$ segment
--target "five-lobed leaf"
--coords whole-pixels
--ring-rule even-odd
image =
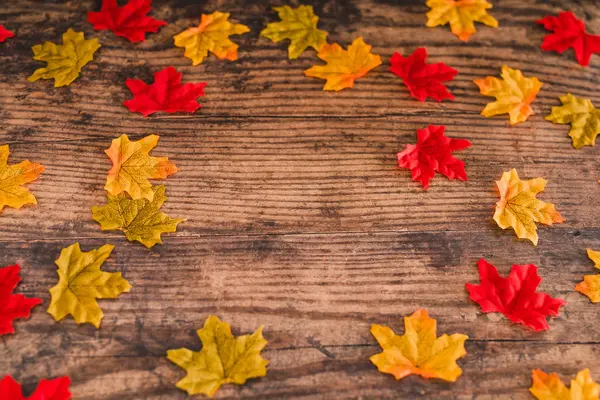
[[[115,196],[108,194],[107,205],[92,207],[93,219],[99,223],[102,230],[122,230],[130,242],[136,240],[149,248],[158,243],[162,243],[161,234],[175,232],[178,224],[185,219],[174,219],[159,211],[166,200],[165,187],[161,185],[152,188],[154,193],[152,202],[144,198],[138,199],[132,199],[124,193]]]
[[[9,375],[6,375],[0,382],[0,399],[5,400],[67,400],[71,399],[71,395],[69,388],[71,381],[69,377],[65,376],[49,380],[43,379],[39,382],[34,392],[28,397],[23,396],[21,385]]]
[[[42,303],[42,300],[38,298],[28,298],[20,294],[12,294],[21,279],[19,275],[20,269],[19,265],[8,266],[0,269],[0,336],[5,334],[14,333],[13,320],[20,318],[29,318],[30,314],[32,308]]]
[[[530,240],[536,246],[538,242],[538,238],[536,222],[548,225],[555,223],[561,223],[565,221],[552,203],[547,203],[537,199],[535,196],[544,190],[547,182],[544,178],[538,178],[525,181],[520,179],[515,168],[510,171],[504,172],[501,179],[496,184],[500,195],[500,199],[496,205],[495,213],[493,218],[502,229],[506,229],[512,227],[519,238]]]
[[[595,275],[585,275],[584,280],[576,285],[575,289],[581,293],[585,295],[594,303],[600,302],[600,273]],[[600,270],[600,252],[591,249],[587,249],[587,254],[590,259],[594,262],[596,268]]]
[[[498,27],[498,21],[488,14],[487,10],[493,8],[492,4],[485,0],[427,0],[426,5],[431,9],[427,14],[427,27],[434,27],[449,24],[453,34],[463,41],[468,41],[471,35],[475,33],[476,29],[474,23],[479,22],[494,28]]]
[[[70,27],[67,32],[62,35],[63,45],[57,45],[51,42],[46,42],[42,45],[36,45],[32,47],[34,54],[34,59],[40,61],[44,61],[48,63],[47,67],[37,69],[27,80],[33,82],[39,79],[55,79],[54,86],[59,87],[71,84],[79,75],[83,67],[88,63],[93,60],[94,53],[101,47],[97,39],[85,40],[83,32],[76,32]]]
[[[148,154],[157,144],[160,136],[150,135],[140,140],[131,142],[127,135],[123,134],[118,138],[113,140],[110,148],[104,151],[114,164],[108,173],[105,189],[112,195],[116,195],[127,192],[134,200],[144,198],[151,201],[154,196],[154,190],[148,179],[164,179],[178,171],[177,167],[165,157],[153,157]]]
[[[478,263],[478,267],[481,283],[480,285],[469,284],[465,285],[471,299],[480,305],[483,312],[487,313],[494,312],[502,313],[513,322],[523,324],[537,331],[550,329],[546,320],[546,316],[557,316],[560,307],[567,303],[564,300],[550,297],[547,293],[537,292],[537,288],[543,279],[537,274],[537,268],[534,264],[522,265],[513,265],[507,278],[500,277],[496,268],[482,258]]]
[[[526,121],[530,115],[534,114],[531,104],[536,98],[538,93],[542,87],[543,83],[536,78],[525,78],[520,70],[512,69],[505,65],[503,65],[501,73],[502,80],[495,77],[489,76],[485,78],[473,80],[479,88],[482,95],[496,97],[496,102],[488,103],[480,114],[486,117],[491,117],[496,115],[508,113],[510,117],[510,124],[512,125]]]
[[[219,58],[234,61],[238,59],[238,45],[232,42],[229,38],[230,35],[239,35],[251,31],[247,26],[240,24],[234,24],[228,21],[230,14],[216,11],[210,15],[202,14],[199,26],[190,28],[174,36],[174,40],[175,46],[185,48],[184,56],[192,60],[194,66],[200,64],[208,54],[209,51]]]
[[[124,37],[133,42],[141,42],[145,40],[145,34],[149,32],[157,32],[160,27],[167,25],[165,21],[158,20],[146,15],[151,11],[151,6],[152,0],[131,0],[120,8],[116,0],[103,0],[100,12],[88,12],[88,22],[91,23],[96,30],[111,30],[118,36]]]
[[[595,108],[589,99],[580,98],[568,93],[560,97],[562,106],[553,107],[551,114],[546,117],[547,120],[557,124],[571,124],[569,135],[572,139],[572,145],[576,148],[580,148],[584,146],[594,146],[597,135],[600,133],[600,109]]]
[[[2,25],[0,25],[0,43],[4,42],[6,39],[14,37],[15,35],[13,32],[7,29]]]
[[[419,375],[425,378],[437,378],[452,382],[455,382],[462,373],[461,368],[457,365],[456,360],[466,355],[464,344],[468,336],[456,333],[449,336],[445,334],[439,337],[436,336],[436,320],[429,317],[427,311],[423,309],[419,309],[409,317],[404,317],[405,331],[402,336],[397,335],[389,327],[373,324],[371,328],[371,332],[381,347],[383,352],[370,357],[370,361],[375,364],[380,372],[391,374],[398,380],[413,374]]]
[[[234,337],[228,323],[222,322],[217,316],[209,316],[203,328],[197,331],[203,346],[197,353],[186,348],[168,350],[167,357],[170,361],[187,371],[187,375],[175,385],[190,395],[202,393],[212,397],[223,384],[231,383],[241,385],[245,383],[247,379],[266,376],[268,360],[263,359],[260,353],[268,343],[262,335],[262,327],[258,328],[253,334]]]
[[[529,390],[534,397],[539,400],[598,400],[600,393],[600,385],[593,381],[589,369],[586,368],[578,372],[575,379],[571,380],[570,388],[567,388],[556,373],[549,374],[537,369],[532,371],[532,385]]]
[[[273,7],[280,17],[281,22],[268,23],[266,28],[261,31],[260,35],[270,39],[274,42],[278,42],[282,40],[289,39],[288,55],[289,59],[296,59],[310,46],[318,52],[327,42],[327,32],[317,29],[317,25],[319,18],[314,14],[313,7],[302,5],[294,9],[286,5],[282,7]]]
[[[46,168],[40,164],[32,163],[27,160],[15,165],[8,165],[8,159],[10,152],[8,144],[0,147],[0,213],[4,207],[20,208],[25,205],[32,204],[38,204],[35,196],[22,186],[37,179]]]
[[[314,66],[304,72],[306,76],[325,79],[326,83],[323,90],[330,90],[339,91],[345,88],[352,88],[355,80],[366,75],[372,69],[381,64],[381,57],[378,55],[371,54],[371,46],[366,44],[362,37],[358,37],[345,51],[338,43],[324,45],[319,51],[317,56],[328,64],[324,66]]]

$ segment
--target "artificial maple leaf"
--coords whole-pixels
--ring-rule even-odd
[[[14,33],[8,30],[2,25],[0,25],[0,43],[4,42],[6,39],[14,37],[15,35]]]
[[[409,90],[412,96],[421,101],[425,101],[428,96],[438,101],[445,99],[450,99],[454,100],[454,96],[449,92],[442,82],[446,81],[453,80],[458,71],[450,67],[443,63],[430,64],[426,64],[427,52],[425,48],[418,48],[408,57],[404,57],[396,51],[390,59],[390,71],[401,78]]]
[[[192,113],[202,106],[195,100],[204,94],[205,82],[181,84],[182,74],[172,67],[168,67],[154,74],[154,83],[149,85],[141,80],[135,79],[127,79],[126,84],[134,96],[134,98],[124,102],[123,105],[133,112],[139,112],[146,116],[159,111],[164,111],[168,113],[183,112]]]
[[[11,294],[21,280],[19,275],[20,267],[19,265],[8,266],[0,269],[0,336],[4,334],[14,333],[13,320],[20,318],[29,318],[30,314],[32,308],[42,303],[42,300],[38,298],[27,298],[23,295],[19,294]]]
[[[542,279],[537,273],[537,268],[534,264],[522,265],[513,265],[507,278],[501,277],[495,267],[483,259],[479,259],[478,266],[481,284],[477,285],[467,283],[466,287],[470,298],[481,306],[482,311],[486,313],[499,312],[503,314],[513,322],[523,324],[537,331],[550,329],[546,320],[546,316],[557,316],[560,307],[567,303],[563,300],[551,297],[545,293],[536,291]]]
[[[30,204],[37,204],[36,197],[26,189],[22,185],[36,180],[45,169],[41,164],[32,163],[27,160],[15,165],[8,165],[8,159],[10,152],[8,144],[0,147],[0,213],[4,207],[20,208],[25,205]]]
[[[336,43],[323,45],[316,56],[328,63],[324,66],[314,66],[304,72],[306,76],[326,79],[326,83],[323,90],[330,90],[339,91],[345,88],[352,88],[355,80],[366,75],[371,69],[375,68],[381,64],[381,57],[378,55],[371,54],[371,46],[366,44],[360,36],[349,46],[347,51]]]
[[[461,368],[457,365],[456,360],[466,355],[464,344],[468,336],[456,333],[449,336],[445,334],[439,337],[436,336],[436,320],[429,317],[427,311],[423,309],[419,309],[409,317],[404,317],[405,331],[402,336],[395,334],[393,330],[385,326],[373,324],[370,331],[384,351],[370,357],[370,361],[377,366],[380,372],[391,374],[398,380],[413,374],[419,375],[425,378],[437,378],[452,382],[455,382],[462,373]]]
[[[594,303],[600,302],[600,273],[595,275],[585,275],[584,280],[576,285],[575,289],[581,293],[585,295]],[[600,270],[600,252],[589,249],[587,249],[587,253],[589,258],[594,262],[596,268]]]
[[[536,78],[528,78],[524,77],[521,71],[512,69],[504,65],[501,74],[502,80],[491,76],[473,81],[479,87],[481,95],[496,97],[497,101],[487,104],[480,114],[487,117],[508,113],[510,117],[510,124],[513,125],[527,120],[530,115],[535,114],[530,105],[535,99],[543,84],[543,83]]]
[[[417,130],[417,145],[407,145],[405,150],[397,154],[398,162],[399,167],[411,169],[412,180],[421,182],[425,190],[429,187],[429,182],[434,176],[436,171],[446,176],[450,179],[458,179],[466,181],[467,177],[464,167],[465,163],[452,155],[452,152],[464,149],[470,147],[471,143],[467,140],[463,139],[454,139],[444,136],[445,126],[438,126],[430,125],[426,128]]]
[[[159,211],[166,199],[164,186],[158,186],[151,188],[154,192],[154,196],[152,201],[142,198],[133,200],[123,193],[116,196],[108,195],[107,205],[92,207],[93,219],[99,223],[102,230],[119,230],[123,231],[130,242],[136,240],[149,248],[158,243],[162,243],[161,234],[164,233],[175,232],[177,225],[186,220],[182,219],[174,219]]]
[[[558,17],[552,16],[547,16],[535,22],[542,25],[548,30],[554,32],[545,37],[541,46],[542,50],[549,51],[555,51],[561,54],[569,48],[573,48],[578,63],[583,66],[589,66],[592,53],[600,53],[600,35],[593,35],[586,33],[585,25],[583,21],[577,19],[573,13],[569,12],[559,12]]]
[[[600,386],[592,380],[589,369],[584,369],[579,371],[575,379],[571,380],[570,389],[567,388],[556,373],[547,374],[538,369],[532,371],[532,385],[529,390],[533,396],[540,400],[598,400],[600,392]]]
[[[495,214],[493,218],[502,229],[506,229],[512,227],[519,238],[531,240],[537,246],[538,240],[536,222],[548,225],[555,223],[561,223],[565,221],[552,203],[547,203],[537,199],[536,195],[544,190],[547,182],[544,178],[538,178],[525,181],[519,179],[516,169],[510,171],[504,172],[501,179],[496,183],[500,196],[500,200],[496,204]]]
[[[40,61],[44,61],[48,63],[47,67],[37,69],[27,80],[33,82],[39,79],[55,79],[54,87],[59,87],[71,84],[78,76],[83,67],[88,63],[93,60],[93,55],[101,46],[97,39],[84,40],[84,32],[76,32],[70,27],[67,32],[62,35],[63,45],[57,45],[51,42],[46,42],[42,45],[37,45],[32,47],[34,54],[34,59]]]
[[[260,35],[270,39],[276,43],[282,40],[289,39],[288,55],[289,59],[297,59],[308,47],[312,47],[318,52],[327,42],[326,38],[328,34],[327,32],[317,29],[317,25],[319,18],[314,14],[312,6],[307,6],[303,5],[293,9],[287,5],[282,7],[274,7],[282,22],[269,23],[266,28],[261,31]]]
[[[92,24],[95,30],[111,30],[118,36],[124,37],[128,39],[132,42],[141,42],[145,40],[145,34],[149,32],[157,32],[160,27],[167,25],[165,21],[158,20],[146,15],[151,11],[151,6],[152,0],[131,0],[125,5],[121,7],[118,6],[117,0],[103,0],[100,12],[88,12],[88,22]]]
[[[164,179],[178,171],[177,167],[165,157],[153,157],[148,154],[158,144],[159,136],[155,135],[150,135],[138,141],[131,142],[127,135],[123,134],[118,139],[114,139],[110,148],[104,151],[114,164],[108,173],[105,189],[112,195],[117,195],[124,192],[128,193],[134,200],[144,198],[151,201],[154,195],[154,191],[148,179]]]
[[[241,385],[245,383],[247,379],[265,376],[268,361],[261,357],[260,353],[268,343],[262,335],[262,326],[251,335],[233,336],[229,324],[221,321],[217,316],[209,316],[205,323],[203,328],[196,331],[203,345],[201,351],[195,352],[185,348],[168,350],[167,357],[173,363],[186,370],[187,375],[175,385],[190,395],[202,393],[212,397],[223,384],[231,383]]]
[[[474,22],[479,22],[491,27],[498,28],[498,21],[486,12],[492,8],[492,4],[484,0],[427,0],[426,4],[431,10],[426,14],[428,19],[426,25],[428,27],[434,27],[442,25],[450,24],[452,33],[465,42],[469,40],[470,36],[476,32]]]
[[[230,35],[237,35],[249,32],[250,30],[247,26],[240,24],[233,24],[228,21],[230,14],[217,11],[209,15],[202,14],[201,21],[199,26],[190,28],[174,36],[175,46],[185,48],[184,56],[191,59],[194,66],[200,64],[208,54],[209,51],[219,58],[234,61],[238,59],[238,45],[232,42],[229,38]]]
[[[41,379],[35,390],[29,397],[23,397],[21,385],[9,375],[6,375],[0,382],[0,399],[5,400],[67,400],[71,399],[71,393],[69,392],[69,388],[71,381],[69,377],[65,376],[49,380]]]
[[[110,255],[115,246],[107,244],[99,248],[86,252],[81,251],[79,242],[61,250],[60,256],[55,262],[58,267],[57,271],[59,278],[57,285],[50,289],[51,301],[47,311],[56,321],[60,321],[68,315],[72,315],[77,324],[90,323],[98,329],[104,314],[95,299],[117,298],[120,294],[130,291],[131,285],[122,277],[120,272],[111,273],[100,270],[101,266]]]
[[[550,115],[545,119],[558,124],[571,124],[569,135],[572,139],[572,143],[575,148],[580,148],[587,145],[594,146],[597,135],[600,133],[600,109],[595,108],[589,99],[579,98],[569,93],[560,97],[560,101],[562,102],[562,106],[553,107]]]

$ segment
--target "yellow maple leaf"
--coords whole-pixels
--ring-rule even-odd
[[[560,97],[560,101],[562,102],[562,106],[553,107],[551,114],[546,117],[547,120],[557,124],[571,124],[569,135],[572,139],[572,145],[576,148],[580,148],[584,146],[594,146],[597,135],[600,133],[600,109],[595,108],[590,100],[573,96],[572,94],[568,93]]]
[[[463,41],[468,41],[469,37],[477,31],[473,22],[479,22],[491,27],[498,28],[498,21],[486,12],[492,8],[492,4],[484,0],[429,0],[425,3],[431,10],[426,14],[428,19],[426,25],[428,27],[434,27],[442,25],[450,24],[451,30],[453,34]]]
[[[150,135],[138,141],[131,142],[127,135],[123,134],[118,139],[114,139],[110,148],[105,151],[114,165],[109,170],[105,188],[110,194],[115,195],[126,192],[134,199],[144,198],[149,200],[153,200],[154,192],[148,179],[164,179],[177,171],[177,167],[165,157],[153,157],[148,154],[158,144],[159,136],[155,135]]]
[[[232,42],[229,38],[230,35],[238,35],[251,31],[247,26],[240,24],[233,24],[228,21],[230,14],[217,11],[209,15],[202,14],[201,21],[199,26],[190,28],[174,36],[175,46],[185,48],[184,56],[191,59],[194,66],[200,64],[208,54],[209,51],[219,58],[234,61],[238,59],[238,45]]]
[[[328,64],[324,66],[314,66],[304,72],[306,76],[326,79],[326,83],[323,90],[330,90],[339,91],[345,88],[350,88],[354,86],[354,81],[358,78],[365,76],[367,72],[381,64],[381,57],[378,55],[371,54],[371,46],[366,44],[361,36],[349,46],[347,51],[336,43],[323,45],[317,55],[317,56]]]
[[[584,280],[576,285],[575,289],[581,293],[585,295],[594,303],[600,302],[600,273],[595,275],[585,275]],[[594,262],[596,268],[600,270],[600,252],[591,249],[587,249],[587,253],[589,258]]]
[[[198,330],[197,333],[203,345],[201,351],[195,352],[185,348],[168,350],[167,357],[173,363],[186,370],[187,374],[184,378],[177,382],[176,386],[185,391],[190,395],[202,393],[212,397],[223,384],[231,383],[241,385],[245,383],[247,379],[265,376],[268,362],[259,354],[268,343],[262,335],[262,326],[251,335],[233,337],[229,324],[221,321],[217,316],[209,316],[203,328]]]
[[[461,334],[443,335],[436,338],[436,320],[429,317],[427,311],[423,309],[419,309],[410,316],[404,318],[405,328],[404,335],[400,336],[396,334],[389,327],[373,324],[370,331],[384,351],[370,357],[370,361],[377,366],[380,372],[391,374],[398,380],[413,374],[419,375],[425,378],[437,378],[453,382],[463,373],[455,361],[467,354],[464,345],[469,336]]]
[[[8,159],[10,152],[8,144],[0,146],[0,213],[6,207],[10,207],[18,209],[27,204],[38,204],[35,196],[22,186],[37,179],[46,168],[40,164],[32,163],[28,160],[23,161],[15,165],[8,165]]]
[[[269,38],[275,43],[288,38],[291,42],[288,48],[288,55],[289,59],[297,59],[308,47],[312,47],[318,52],[326,42],[327,32],[317,29],[317,25],[319,18],[314,14],[312,6],[300,6],[294,9],[286,5],[282,7],[274,7],[282,22],[269,23],[266,28],[261,31],[260,35]]]
[[[539,400],[597,400],[600,392],[600,386],[592,380],[589,369],[583,369],[577,374],[575,379],[571,380],[570,389],[567,388],[556,373],[547,374],[540,370],[532,370],[532,385],[530,389],[531,394]]]
[[[474,80],[474,82],[480,89],[481,95],[496,97],[496,102],[488,103],[480,114],[487,117],[508,113],[510,117],[510,124],[513,125],[527,120],[530,115],[534,114],[530,105],[535,99],[543,84],[543,83],[536,78],[528,78],[524,77],[521,71],[512,69],[505,65],[502,68],[501,76],[503,80],[491,76],[481,79]]]
[[[83,32],[76,32],[70,28],[62,37],[63,41],[63,45],[57,45],[51,42],[46,42],[42,45],[36,45],[32,47],[35,60],[48,62],[47,67],[37,69],[28,79],[31,82],[41,79],[55,79],[54,87],[59,87],[71,84],[78,77],[81,70],[86,64],[93,60],[93,55],[101,46],[97,39],[85,40]]]
[[[513,228],[519,238],[528,239],[537,245],[538,241],[536,222],[548,225],[555,223],[561,223],[565,221],[552,203],[547,203],[537,199],[536,195],[544,190],[547,182],[544,178],[538,178],[525,181],[519,179],[516,169],[504,173],[499,181],[495,181],[500,195],[500,201],[497,202],[494,216],[493,218],[502,229]]]
[[[149,248],[158,243],[162,243],[161,234],[175,232],[177,225],[186,220],[172,218],[159,211],[166,200],[165,187],[161,185],[152,188],[153,192],[153,201],[144,198],[138,199],[132,199],[124,193],[115,196],[108,194],[107,205],[92,207],[93,219],[99,223],[102,230],[122,230],[130,242],[136,240]]]
[[[122,277],[120,272],[112,273],[103,271],[99,268],[109,256],[114,248],[114,245],[105,245],[97,249],[87,252],[81,252],[79,243],[75,243],[61,251],[60,257],[55,262],[58,267],[59,283],[50,289],[51,299],[47,312],[53,316],[55,320],[59,321],[68,315],[72,315],[78,324],[89,323],[99,329],[104,314],[95,299],[117,298],[121,293],[129,292],[131,285]]]

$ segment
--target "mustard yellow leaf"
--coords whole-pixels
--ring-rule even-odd
[[[405,328],[404,335],[400,336],[395,334],[389,327],[373,324],[370,331],[384,351],[370,357],[370,361],[377,366],[380,372],[391,374],[398,380],[412,374],[420,375],[425,378],[437,378],[453,382],[463,373],[455,361],[467,354],[464,345],[469,336],[461,334],[443,335],[436,338],[436,320],[429,317],[427,311],[419,308],[413,315],[404,318]]]
[[[231,332],[230,326],[215,316],[209,316],[203,328],[197,331],[203,346],[200,351],[195,352],[185,348],[171,350],[167,351],[167,357],[171,362],[186,370],[187,375],[175,385],[190,395],[202,393],[212,397],[223,384],[231,383],[241,385],[245,383],[247,379],[265,376],[268,361],[261,357],[260,353],[268,343],[262,335],[262,326],[252,334],[234,337]]]
[[[201,21],[199,26],[190,28],[174,36],[175,46],[185,48],[184,56],[191,59],[194,66],[200,64],[208,54],[208,50],[220,59],[225,59],[233,61],[238,59],[238,45],[232,42],[229,38],[230,35],[237,35],[249,32],[250,30],[247,26],[240,24],[233,24],[228,21],[230,14],[217,11],[209,15],[202,14]]]
[[[28,79],[31,83],[40,79],[55,79],[54,87],[59,87],[71,84],[78,76],[83,67],[88,63],[93,60],[93,55],[101,46],[97,39],[85,40],[83,32],[76,32],[71,28],[62,36],[63,40],[63,45],[57,45],[51,42],[46,42],[42,45],[36,45],[32,47],[35,60],[48,62],[47,67],[36,70]]]
[[[584,146],[594,146],[597,135],[600,133],[600,109],[595,108],[590,100],[576,97],[569,93],[560,97],[560,101],[562,102],[562,106],[553,107],[551,113],[545,119],[557,124],[571,124],[569,135],[572,139],[572,145],[576,148],[580,148]]]
[[[427,13],[427,27],[434,27],[442,25],[450,24],[451,30],[453,34],[463,41],[468,41],[469,37],[476,32],[474,22],[479,22],[491,27],[498,28],[498,21],[487,13],[487,10],[493,8],[492,4],[484,0],[429,0],[425,3],[432,10]]]
[[[496,102],[488,103],[480,114],[487,117],[508,113],[510,117],[510,124],[513,125],[527,120],[530,115],[534,114],[530,105],[535,99],[543,84],[536,78],[528,78],[524,77],[520,70],[515,70],[503,65],[501,74],[502,80],[489,76],[483,79],[477,79],[473,81],[480,89],[481,94],[488,96],[496,97]]]
[[[274,7],[274,9],[279,15],[281,22],[269,23],[266,28],[261,31],[260,35],[269,38],[274,42],[278,42],[282,40],[289,39],[291,42],[288,48],[288,55],[289,59],[297,59],[309,46],[318,51],[327,43],[326,38],[328,34],[327,32],[317,29],[318,17],[314,14],[312,6],[300,6],[294,9],[286,5],[282,7]]]
[[[99,329],[104,314],[95,299],[117,298],[121,293],[129,292],[131,285],[122,277],[120,272],[112,273],[102,271],[100,267],[109,256],[114,248],[114,245],[105,245],[97,249],[82,253],[78,242],[61,251],[60,257],[56,261],[59,278],[57,285],[50,289],[51,299],[47,312],[53,316],[57,322],[71,314],[78,324],[89,323]]]
[[[118,139],[114,139],[110,148],[105,151],[114,165],[109,171],[105,187],[109,194],[116,195],[126,192],[134,199],[144,198],[151,201],[154,195],[149,179],[164,179],[177,171],[177,167],[165,157],[153,157],[148,154],[157,144],[159,139],[158,135],[150,135],[138,141],[131,142],[127,135],[123,134]]]
[[[306,76],[326,79],[326,83],[323,90],[330,90],[339,91],[345,88],[350,88],[354,86],[354,81],[358,78],[365,76],[367,72],[381,64],[381,56],[371,54],[371,46],[366,44],[360,36],[349,46],[347,51],[342,49],[337,43],[324,45],[317,54],[317,56],[328,63],[324,66],[314,66],[304,72]]]
[[[185,219],[174,219],[159,211],[162,206],[167,199],[164,186],[152,187],[154,200],[150,201],[144,198],[138,199],[132,199],[124,193],[115,196],[108,194],[107,205],[92,207],[93,219],[99,223],[102,230],[122,230],[130,242],[136,240],[149,248],[158,243],[162,243],[161,234],[175,232],[178,224]]]
[[[579,372],[574,380],[571,380],[570,390],[567,388],[556,373],[547,374],[540,370],[532,370],[532,385],[530,389],[531,394],[539,400],[597,400],[600,392],[600,386],[592,380],[589,369],[584,369]]]
[[[555,223],[561,223],[565,221],[552,203],[547,203],[537,199],[536,195],[544,190],[547,182],[545,179],[539,178],[524,181],[520,179],[515,168],[510,171],[504,172],[500,180],[495,182],[500,193],[500,201],[497,202],[494,216],[493,218],[502,229],[513,228],[519,238],[528,239],[537,245],[538,241],[536,222],[548,225]]]
[[[15,165],[8,165],[8,159],[10,152],[8,144],[0,146],[0,214],[5,207],[20,208],[25,205],[30,204],[37,204],[36,197],[26,189],[22,185],[36,180],[45,169],[41,164],[32,163],[27,160]]]
[[[581,293],[585,295],[594,303],[600,302],[600,273],[595,275],[585,275],[584,280],[576,285],[575,289]],[[587,249],[587,253],[589,258],[594,262],[597,269],[600,269],[600,252],[589,249]]]

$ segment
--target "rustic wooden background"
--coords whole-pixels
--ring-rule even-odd
[[[212,313],[231,323],[235,334],[248,333],[263,324],[269,344],[263,354],[270,362],[268,375],[241,386],[225,385],[215,397],[266,399],[411,398],[448,399],[527,399],[532,368],[559,372],[566,382],[585,366],[600,380],[600,307],[573,290],[584,274],[596,272],[585,254],[586,247],[600,249],[598,148],[573,149],[566,126],[543,121],[566,91],[600,104],[600,56],[593,56],[590,68],[579,67],[572,54],[543,53],[539,47],[546,32],[535,19],[569,9],[587,21],[590,32],[600,33],[600,2],[571,0],[495,0],[492,13],[500,22],[499,30],[481,26],[468,44],[461,43],[446,27],[425,28],[425,1],[337,0],[310,1],[330,39],[345,45],[362,35],[385,64],[341,93],[323,93],[323,80],[305,78],[302,71],[319,62],[312,50],[289,62],[286,43],[275,44],[257,35],[267,22],[279,20],[270,7],[286,1],[154,0],[154,16],[170,23],[142,44],[132,44],[108,31],[94,32],[85,14],[100,7],[100,1],[18,0],[0,6],[0,21],[18,34],[0,46],[0,143],[10,143],[13,164],[27,158],[48,168],[39,181],[28,186],[40,201],[38,207],[4,211],[0,219],[0,266],[21,263],[23,279],[18,292],[44,299],[28,321],[17,321],[15,335],[4,335],[0,343],[0,374],[11,374],[31,392],[39,379],[69,374],[75,400],[187,399],[175,384],[185,373],[165,358],[167,348],[201,348],[195,332]],[[110,162],[103,152],[121,132],[136,140],[152,132],[161,136],[155,155],[169,156],[181,170],[164,182],[170,198],[164,209],[172,216],[188,220],[151,250],[127,241],[121,232],[102,232],[91,217],[90,207],[105,203],[104,181]],[[459,361],[464,373],[455,384],[411,377],[398,381],[377,371],[367,358],[380,350],[368,331],[371,323],[388,324],[401,334],[403,316],[424,306],[438,322],[439,332],[468,334],[467,356]],[[78,240],[85,251],[109,242],[117,246],[104,269],[122,272],[134,288],[116,300],[100,301],[105,314],[100,331],[69,319],[57,323],[44,311],[57,276],[54,261],[62,249]],[[545,333],[534,333],[495,314],[483,314],[468,297],[463,284],[478,281],[476,260],[485,256],[505,275],[513,263],[536,263],[544,280],[540,289],[569,302]],[[494,181],[513,166],[526,178],[542,176],[550,181],[541,199],[555,203],[568,222],[552,227],[541,227],[538,248],[497,227],[492,218],[496,195]],[[444,124],[450,137],[471,139],[473,147],[457,155],[467,163],[468,182],[452,181],[438,175],[426,192],[396,165],[396,153],[415,140],[415,130],[430,124]],[[152,81],[154,72],[172,64],[184,73],[184,82],[208,81],[202,109],[192,115],[157,115],[147,118],[131,113],[120,104],[131,96],[124,84],[127,77]],[[26,77],[43,64],[32,60],[31,46],[47,40],[57,42],[70,26],[100,40],[102,47],[72,86],[54,89],[51,81],[27,82]],[[472,79],[498,74],[503,63],[545,82],[529,121],[511,128],[507,116],[486,119],[478,114],[490,99],[479,95]],[[198,22],[201,12],[230,11],[232,19],[250,26],[251,33],[234,38],[241,45],[239,62],[218,61],[213,55],[196,68],[173,43],[171,36]],[[399,79],[386,70],[392,52],[408,53],[425,45],[433,62],[444,62],[460,71],[449,86],[457,101],[421,103],[411,98]]]

